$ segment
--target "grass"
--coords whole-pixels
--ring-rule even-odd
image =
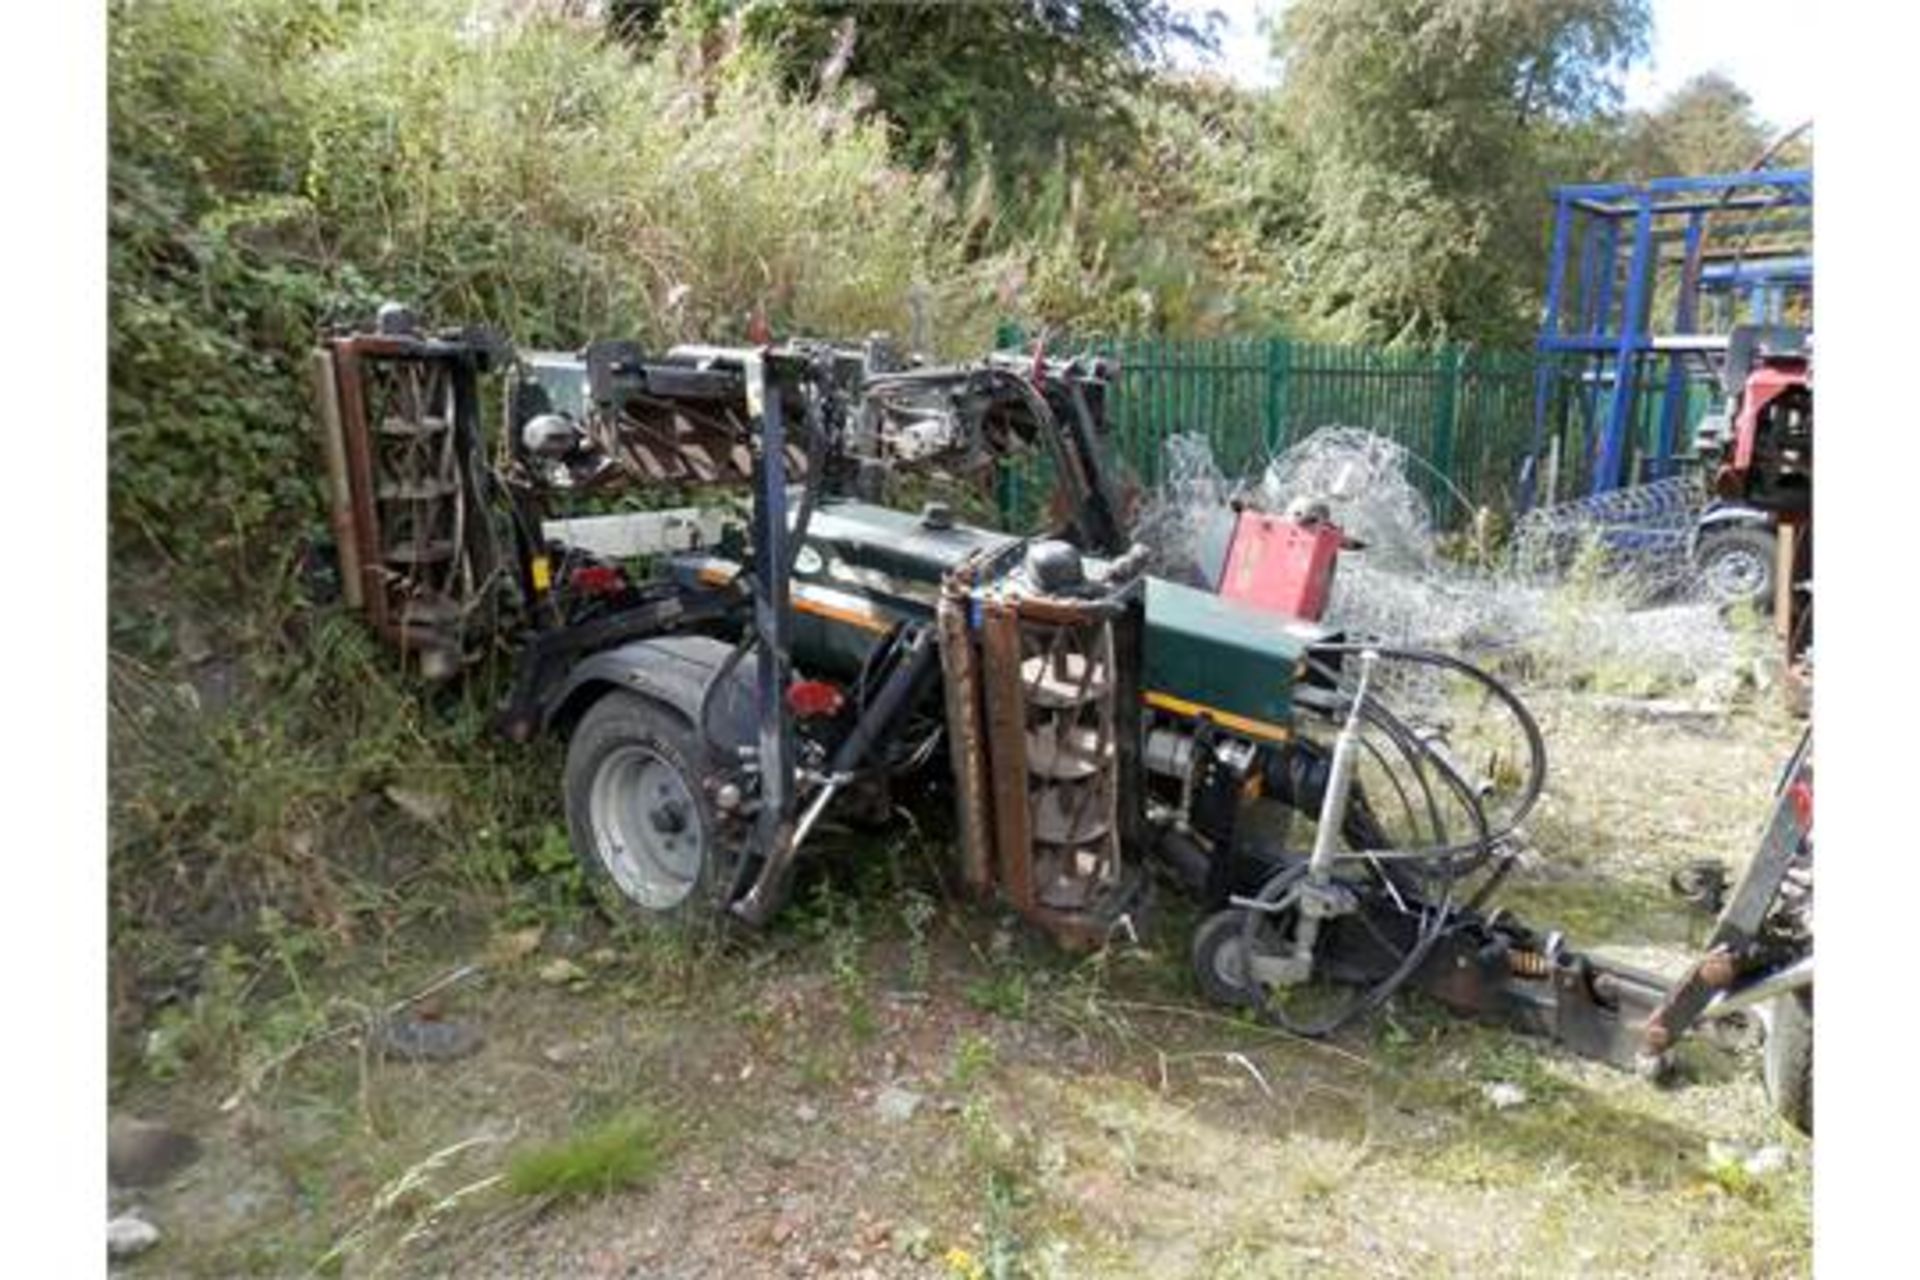
[[[976,1009],[1010,1020],[1025,1019],[1033,1003],[1028,977],[1024,971],[1002,965],[967,984],[965,991],[966,999]]]
[[[1043,998],[1018,1022],[973,1007],[964,988],[1013,962],[988,960],[961,941],[942,948],[927,998],[885,1008],[886,1036],[864,1045],[819,1010],[837,1000],[830,947],[817,946],[775,966],[718,969],[699,1000],[633,1008],[608,989],[554,994],[520,965],[503,973],[499,991],[454,1013],[486,1020],[489,1049],[461,1065],[381,1068],[370,1087],[392,1126],[368,1132],[355,1101],[358,1074],[347,1053],[322,1049],[300,1060],[259,1102],[277,1147],[302,1133],[301,1183],[326,1194],[292,1216],[260,1224],[288,1267],[301,1261],[300,1234],[339,1239],[338,1222],[370,1220],[341,1253],[354,1266],[385,1260],[400,1275],[515,1269],[519,1258],[583,1259],[584,1241],[648,1242],[640,1270],[684,1256],[686,1274],[769,1273],[817,1260],[713,1245],[759,1195],[780,1196],[802,1239],[845,1240],[859,1212],[893,1223],[891,1253],[865,1255],[883,1275],[910,1259],[961,1275],[1461,1274],[1500,1266],[1516,1247],[1561,1274],[1789,1275],[1806,1267],[1805,1162],[1759,1181],[1712,1150],[1791,1141],[1770,1126],[1750,1070],[1667,1094],[1509,1033],[1458,1023],[1415,1000],[1334,1053],[1215,1018],[1136,1012],[1129,1003],[1167,978],[1144,969],[1116,974],[1099,1021]],[[260,1245],[260,1229],[200,1242],[182,1274],[237,1274]],[[945,1100],[904,1125],[875,1116],[870,1091],[894,1079]],[[565,1131],[582,1112],[597,1118],[560,1138],[513,1152],[490,1143],[432,1162],[476,1132]],[[1494,1080],[1521,1084],[1529,1099],[1515,1110],[1492,1112],[1480,1090]],[[542,1052],[591,1028],[596,1046],[555,1069]],[[1229,1060],[1230,1051],[1255,1063],[1272,1096]],[[786,1119],[803,1100],[817,1115],[795,1133]],[[459,1189],[491,1181],[495,1191],[462,1199]],[[901,937],[881,935],[863,965]],[[650,1106],[621,1106],[644,1088]]]
[[[664,1120],[645,1106],[633,1106],[563,1139],[524,1150],[510,1160],[506,1174],[506,1189],[519,1196],[570,1199],[599,1196],[648,1184],[658,1175],[665,1162],[670,1131]]]
[[[1574,875],[1548,882],[1522,884],[1502,891],[1501,901],[1523,919],[1549,921],[1577,947],[1599,942],[1617,945],[1658,946],[1688,951],[1705,932],[1709,918],[1687,907],[1663,885],[1631,879],[1610,879],[1599,876]]]
[[[992,1039],[977,1033],[964,1033],[954,1046],[948,1071],[948,1079],[957,1089],[968,1090],[979,1080],[991,1072],[997,1062],[997,1051]]]
[[[193,1226],[168,1242],[181,1275],[298,1270],[331,1244],[347,1264],[409,1274],[602,1269],[602,1263],[696,1275],[816,1270],[853,1246],[876,1271],[962,1275],[1509,1274],[1518,1255],[1540,1274],[1804,1275],[1810,1249],[1810,1149],[1768,1114],[1749,1046],[1667,1092],[1515,1034],[1462,1023],[1412,996],[1331,1044],[1303,1045],[1201,1005],[1183,963],[1190,916],[1164,912],[1140,946],[1070,963],[985,910],[926,911],[939,886],[900,875],[806,893],[748,954],[684,956],[584,924],[571,946],[585,958],[604,942],[622,956],[590,989],[554,991],[536,973],[568,926],[550,924],[530,955],[497,958],[486,999],[460,994],[448,1014],[483,1021],[489,1046],[467,1062],[427,1066],[359,1061],[343,1041],[296,1057],[251,1100],[255,1138],[202,1127],[221,1167],[155,1201],[162,1215]],[[1714,736],[1575,718],[1571,701],[1542,698],[1557,765],[1537,843],[1547,865],[1519,872],[1512,898],[1536,924],[1572,926],[1577,943],[1685,952],[1689,919],[1657,892],[1676,860],[1745,848],[1784,732],[1743,716]],[[211,1004],[201,1039],[265,1043],[267,1012],[380,1001],[491,945],[487,931],[354,974],[272,945],[233,975],[258,987]],[[206,1115],[230,1086],[217,1064],[256,1058],[254,1052],[182,1054],[187,1071],[147,1085],[140,1111]],[[220,1188],[276,1164],[288,1189],[273,1217],[220,1222]],[[796,1225],[786,1246],[734,1231],[762,1196]],[[873,1094],[894,1082],[929,1098],[905,1124],[878,1116]],[[1755,1175],[1741,1161],[1767,1145],[1788,1150],[1786,1168]],[[1492,1082],[1520,1085],[1525,1102],[1496,1111],[1483,1091]],[[890,1244],[874,1244],[860,1214],[891,1227]],[[513,1134],[565,1137],[515,1151]]]

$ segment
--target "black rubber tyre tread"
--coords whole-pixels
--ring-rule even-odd
[[[1244,912],[1237,908],[1226,908],[1208,917],[1195,932],[1192,948],[1192,966],[1197,983],[1208,1000],[1228,1007],[1252,1007],[1256,1001],[1252,992],[1246,985],[1236,986],[1225,981],[1216,969],[1216,953],[1223,947],[1242,947],[1243,920]]]
[[[690,724],[680,715],[657,702],[617,689],[597,699],[578,721],[568,741],[562,786],[571,844],[591,892],[613,920],[687,934],[706,931],[724,919],[724,896],[733,860],[725,856],[721,824],[703,780],[709,773],[707,750]],[[593,776],[606,754],[633,741],[643,744],[684,775],[708,840],[696,888],[676,906],[664,911],[648,908],[626,895],[603,863],[592,834],[589,803]]]

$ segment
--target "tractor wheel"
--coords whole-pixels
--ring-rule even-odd
[[[1782,996],[1772,1002],[1763,1057],[1764,1082],[1776,1112],[1801,1132],[1812,1135],[1813,1119],[1813,999],[1811,987]]]
[[[1202,992],[1209,1000],[1223,1005],[1245,1007],[1254,1004],[1254,998],[1246,977],[1242,958],[1244,954],[1244,912],[1236,907],[1216,912],[1206,919],[1196,932],[1192,950],[1192,962],[1195,975]]]
[[[1702,535],[1695,553],[1695,566],[1712,600],[1722,605],[1748,604],[1763,614],[1769,613],[1773,605],[1776,549],[1776,539],[1771,531],[1752,527],[1734,526],[1710,531]]]
[[[611,692],[589,707],[569,738],[564,775],[564,789],[571,841],[591,889],[611,916],[621,920],[682,930],[698,922],[713,920],[721,908],[732,860],[722,856],[721,827],[705,785],[707,753],[690,725],[663,706],[630,693]]]

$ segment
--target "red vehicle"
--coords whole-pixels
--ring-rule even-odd
[[[1810,678],[1812,603],[1813,372],[1810,337],[1802,331],[1782,328],[1737,329],[1729,341],[1723,382],[1733,402],[1723,435],[1702,440],[1710,488],[1715,498],[1696,529],[1694,558],[1710,588],[1723,599],[1748,599],[1770,610],[1787,649],[1787,665],[1801,694]]]
[[[1779,352],[1763,345],[1756,350],[1741,388],[1730,440],[1714,474],[1713,487],[1719,496],[1767,510],[1784,519],[1807,517],[1811,511],[1813,448],[1812,375],[1811,352],[1804,347]]]

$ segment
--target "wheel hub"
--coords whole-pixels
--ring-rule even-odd
[[[596,847],[605,868],[623,894],[649,910],[669,911],[691,895],[700,878],[707,855],[707,836],[688,780],[672,763],[650,747],[635,742],[610,752],[595,772],[589,794],[589,816]]]
[[[1770,569],[1757,553],[1741,549],[1721,553],[1709,561],[1706,572],[1707,579],[1715,594],[1724,600],[1742,600],[1754,597],[1764,586]]]

